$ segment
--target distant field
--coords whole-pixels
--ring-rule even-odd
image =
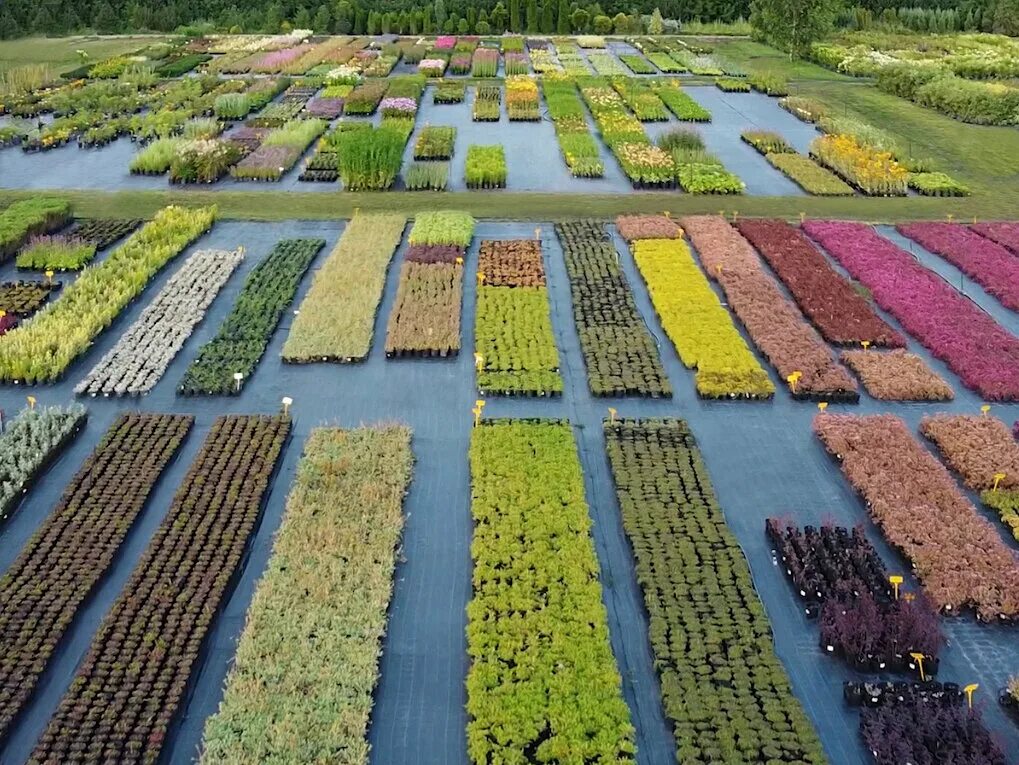
[[[61,71],[72,69],[80,63],[81,59],[77,51],[82,50],[88,54],[89,60],[95,61],[132,51],[144,45],[167,39],[164,35],[99,36],[90,35],[59,38],[48,38],[34,37],[0,41],[0,73],[21,64],[38,63],[49,63]]]

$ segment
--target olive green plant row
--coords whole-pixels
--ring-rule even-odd
[[[361,765],[368,762],[367,732],[392,586],[396,552],[404,521],[402,507],[413,467],[410,429],[400,426],[350,428],[315,428],[308,438],[268,566],[256,590],[219,711],[206,722],[202,764],[271,762],[281,765],[327,762],[337,765]]]
[[[545,762],[629,764],[634,762],[634,731],[621,691],[620,675],[612,653],[580,463],[570,424],[556,421],[493,420],[474,428],[470,450],[473,519],[473,597],[467,608],[467,646],[471,665],[467,675],[468,755],[476,764]]]
[[[634,551],[636,573],[649,615],[649,637],[660,679],[664,712],[672,724],[677,747],[676,761],[688,765],[704,763],[791,763],[817,765],[827,762],[817,735],[792,691],[786,672],[774,653],[770,624],[753,584],[749,567],[736,538],[726,525],[701,454],[685,422],[677,419],[607,421],[604,425],[608,452],[625,530]]]
[[[191,208],[171,206],[162,210],[99,265],[86,271],[54,302],[43,309],[26,323],[0,338],[0,379],[7,381],[50,382],[59,379],[69,366],[115,318],[131,300],[138,296],[157,272],[191,243],[211,227],[217,211],[215,206]]]
[[[358,214],[350,221],[332,253],[318,271],[293,323],[281,353],[285,362],[306,363],[319,361],[344,362],[363,360],[369,353],[375,320],[390,262],[402,236],[406,221],[402,214]]]

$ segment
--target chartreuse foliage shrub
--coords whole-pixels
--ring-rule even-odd
[[[77,356],[89,347],[96,336],[105,329],[129,302],[142,292],[149,281],[163,266],[211,227],[216,215],[216,206],[193,208],[170,206],[159,211],[153,219],[128,239],[98,266],[85,270],[60,298],[43,309],[27,323],[7,333],[0,344],[0,379],[11,381],[48,382],[58,379]]]
[[[410,245],[454,245],[464,248],[468,247],[473,236],[476,221],[469,213],[449,210],[418,213],[416,217],[408,238]]]
[[[471,440],[472,514],[476,525],[473,540],[473,597],[467,608],[467,644],[471,665],[467,676],[468,752],[474,764],[540,762],[626,764],[634,762],[634,730],[621,694],[620,677],[611,649],[581,469],[571,427],[562,421],[488,421],[473,431]]]
[[[676,762],[686,765],[705,763],[791,763],[819,765],[827,761],[815,732],[792,691],[786,673],[775,654],[770,625],[753,583],[748,564],[719,507],[703,458],[685,422],[676,418],[605,422],[605,436],[624,527],[636,557],[636,573],[649,615],[649,637],[660,679],[664,711],[672,724],[677,747]]]
[[[357,214],[349,223],[332,253],[318,271],[293,323],[281,353],[285,362],[306,363],[316,361],[346,362],[365,358],[369,351],[377,312],[390,262],[402,235],[406,220],[401,214]]]
[[[689,248],[682,239],[647,239],[634,241],[631,245],[636,263],[647,285],[657,314],[685,366],[696,369],[696,389],[701,396],[713,398],[738,397],[768,397],[774,394],[774,385],[736,328],[730,316],[695,263]]]
[[[364,763],[368,761],[367,731],[392,588],[396,551],[404,521],[402,506],[413,465],[409,429],[398,425],[350,429],[315,428],[308,438],[268,566],[254,596],[220,708],[205,725],[203,763]]]

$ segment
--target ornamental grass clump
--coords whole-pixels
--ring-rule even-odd
[[[449,174],[449,164],[445,162],[413,162],[403,174],[404,186],[407,191],[443,191],[447,189]]]
[[[415,143],[414,160],[447,160],[452,156],[455,142],[456,132],[456,127],[426,125],[421,131]]]
[[[339,173],[345,189],[353,191],[382,190],[390,188],[396,180],[401,168],[406,137],[401,131],[386,126],[361,130],[354,130],[338,133],[335,140],[339,158]]]
[[[468,149],[465,168],[465,180],[468,188],[477,189],[483,189],[502,188],[506,186],[507,176],[507,168],[504,150],[502,144],[485,146],[481,145],[471,145]]]
[[[131,174],[152,175],[159,175],[168,171],[184,139],[176,137],[172,138],[162,138],[151,142],[132,158],[129,167]]]
[[[46,271],[49,270],[60,271],[81,269],[94,258],[97,249],[94,243],[73,235],[43,235],[32,238],[17,256],[16,263],[18,268]]]
[[[411,246],[428,245],[453,245],[466,249],[470,244],[475,229],[475,219],[467,212],[445,210],[441,211],[419,213],[416,217],[407,240]]]
[[[220,139],[204,140],[185,141],[179,145],[169,168],[169,179],[171,183],[213,183],[227,174],[230,168],[242,158],[243,152],[237,143]]]

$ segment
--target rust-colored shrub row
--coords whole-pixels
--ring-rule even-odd
[[[530,287],[545,287],[545,276],[540,242],[536,240],[485,240],[481,242],[479,256],[479,270],[484,276],[485,286]]]
[[[780,220],[742,219],[737,224],[738,230],[758,251],[788,288],[795,302],[827,341],[839,345],[857,345],[863,341],[886,347],[905,347],[904,338],[878,316],[867,300],[855,290],[851,282],[836,271],[798,228]]]
[[[194,418],[180,415],[126,414],[120,415],[65,489],[60,501],[0,580],[0,644],[0,742],[4,739],[21,708],[33,692],[41,674],[80,606],[109,568],[116,553],[158,479],[184,439]]]
[[[390,315],[386,338],[386,353],[389,357],[409,355],[445,356],[458,354],[461,343],[460,338],[463,273],[462,265],[443,263],[420,263],[408,262],[402,266],[395,304]]]
[[[768,275],[756,254],[745,239],[722,218],[715,216],[688,216],[679,221],[698,251],[705,271],[722,286],[730,306],[745,327],[756,345],[787,382],[790,376],[800,372],[797,382],[789,384],[795,397],[857,401],[858,397],[857,385],[846,370],[838,363],[831,351],[794,305],[785,298],[775,281]]]
[[[894,349],[888,352],[857,350],[848,350],[841,353],[841,358],[859,377],[868,393],[878,399],[892,401],[941,401],[954,399],[954,390],[918,356],[903,349]]]
[[[1019,447],[1005,422],[986,416],[942,414],[923,418],[920,432],[936,444],[945,462],[960,475],[968,488],[980,494],[981,501],[998,512],[1003,523],[1008,527],[1014,538],[1019,539]]]
[[[888,415],[862,417],[821,414],[814,419],[814,430],[829,452],[841,462],[843,473],[867,503],[868,511],[890,542],[911,561],[929,596],[944,611],[973,607],[982,620],[1019,617],[1019,557],[1005,545],[995,529],[962,494],[946,468],[917,442],[901,419]]]
[[[563,250],[571,291],[574,319],[585,361],[589,388],[595,396],[637,395],[668,398],[672,392],[657,349],[638,310],[629,285],[620,267],[615,246],[610,242],[603,224],[592,220],[556,223],[556,232]]]
[[[616,226],[621,236],[628,242],[641,239],[662,239],[681,238],[683,234],[682,228],[673,220],[663,215],[621,215],[616,218]]]
[[[52,764],[73,761],[134,763],[156,763],[173,719],[186,695],[188,681],[198,662],[201,645],[233,580],[260,515],[262,501],[291,425],[287,417],[229,415],[217,418],[175,496],[169,510],[120,595],[107,614],[63,699],[32,754],[33,762]]]

